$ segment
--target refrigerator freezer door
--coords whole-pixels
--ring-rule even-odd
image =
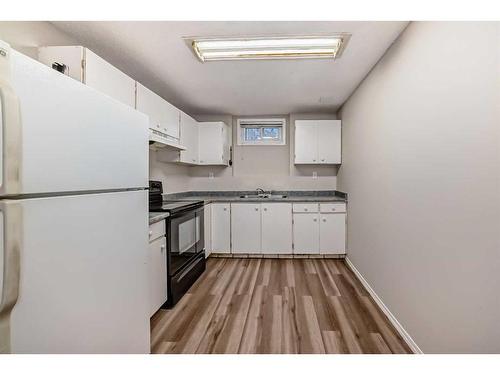
[[[12,353],[150,353],[149,303],[147,191],[139,191],[16,200],[4,200],[3,205],[20,207],[22,214],[22,245],[20,249],[20,269],[19,296],[10,316],[11,348]]]
[[[21,140],[20,113],[19,102],[11,84],[8,80],[10,76],[10,47],[6,44],[0,41],[0,159],[0,196],[7,191],[20,191]],[[5,125],[10,124],[10,126]]]
[[[28,194],[86,191],[146,187],[148,182],[148,118],[141,113],[10,48],[0,41],[0,49],[5,51],[0,57],[0,93],[3,131],[2,148],[11,147],[6,157],[10,159],[10,164],[17,163],[16,174],[8,176],[3,168],[0,196]],[[8,100],[13,104],[12,92],[18,99],[20,116],[15,117]],[[11,184],[4,179],[17,179],[19,184]],[[20,129],[20,135],[14,132]]]

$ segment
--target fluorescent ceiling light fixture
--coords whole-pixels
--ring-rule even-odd
[[[349,38],[348,33],[332,36],[257,37],[241,38],[191,38],[191,44],[195,53],[202,62],[209,61],[228,60],[259,59],[297,59],[301,58],[332,59],[339,57]]]

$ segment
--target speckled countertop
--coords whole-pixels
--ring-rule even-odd
[[[165,219],[167,217],[171,215],[167,212],[150,212],[149,215],[149,225],[150,225]]]
[[[266,198],[243,198],[240,196],[256,194],[256,191],[193,191],[169,194],[163,194],[164,201],[189,201],[198,200],[202,201],[206,204],[217,202],[223,203],[246,202],[251,203],[260,202],[258,203],[267,202],[298,203],[323,202],[347,202],[347,194],[345,193],[333,190],[328,190],[324,191],[277,191],[265,192],[277,195],[287,196],[283,198],[272,197]],[[149,225],[153,224],[162,220],[170,215],[166,212],[149,212]]]
[[[347,194],[333,190],[326,191],[272,191],[271,193],[275,195],[283,195],[287,197],[283,198],[277,198],[273,197],[265,198],[242,198],[243,195],[256,194],[256,191],[206,191],[177,193],[164,195],[164,200],[174,200],[178,201],[191,200],[202,200],[206,204],[217,202],[247,202],[251,203],[258,202],[317,202],[347,202]]]

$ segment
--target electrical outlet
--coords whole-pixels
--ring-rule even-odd
[[[214,173],[213,172],[209,172],[209,176],[208,174],[209,179],[214,179]]]
[[[312,176],[313,179],[317,179],[318,177],[317,172],[315,171],[313,171]]]

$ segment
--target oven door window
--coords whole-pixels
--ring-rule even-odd
[[[179,235],[178,240],[178,250],[179,254],[187,252],[196,252],[196,246],[198,236],[199,238],[198,232],[197,217],[194,217],[184,222],[178,224],[178,230]]]
[[[204,250],[203,209],[190,211],[175,215],[170,218],[169,234],[170,252],[169,274],[172,275],[176,273],[186,265],[195,254]]]

